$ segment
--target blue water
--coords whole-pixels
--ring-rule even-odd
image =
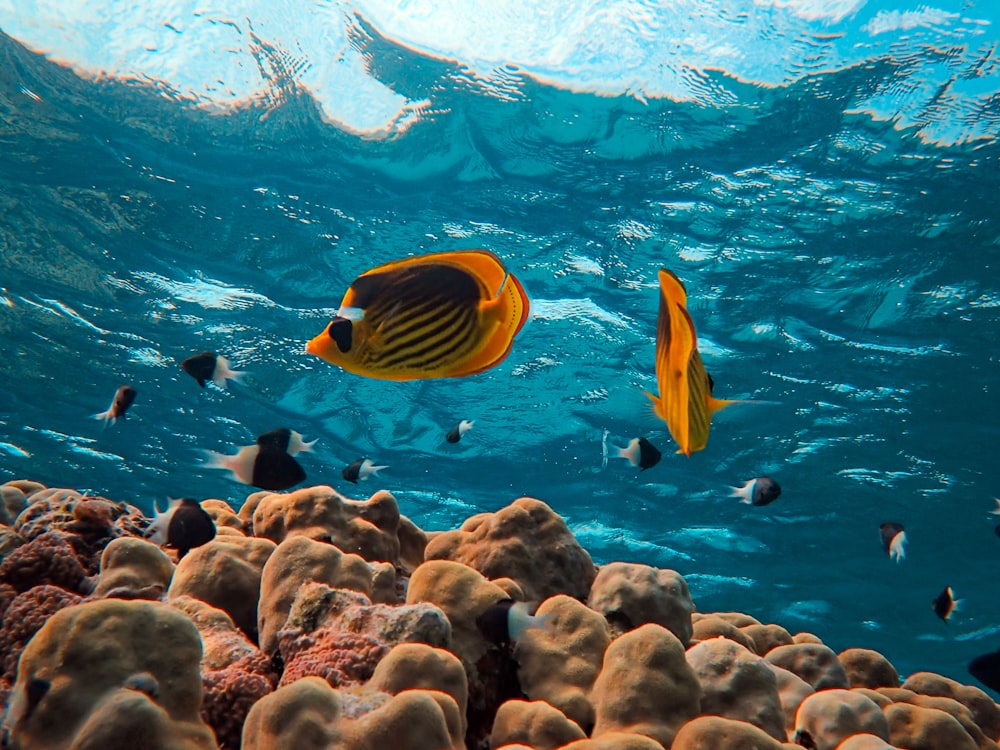
[[[222,497],[237,507],[252,489],[202,465],[202,450],[232,452],[266,430],[287,425],[320,442],[300,458],[309,478],[360,498],[383,486],[420,527],[440,530],[529,494],[560,512],[597,562],[640,561],[682,572],[701,611],[740,610],[795,631],[810,630],[836,650],[859,645],[883,652],[903,675],[927,668],[967,682],[967,660],[1000,644],[995,495],[999,495],[1000,149],[1000,9],[992,2],[778,1],[568,2],[544,13],[526,3],[327,2],[289,6],[246,3],[227,17],[181,2],[141,9],[104,0],[86,14],[68,2],[1,4],[0,99],[0,480],[25,477],[151,507],[171,496]],[[349,282],[369,267],[407,255],[471,247],[489,247],[521,279],[533,301],[533,317],[500,367],[467,379],[393,383],[357,378],[304,353],[304,344],[330,320]],[[759,400],[716,415],[707,449],[686,459],[651,412],[642,390],[653,389],[657,269],[665,265],[683,278],[716,397]],[[203,348],[219,351],[248,374],[242,384],[201,390],[178,363]],[[665,453],[660,465],[641,473],[614,456],[602,467],[602,431],[613,445],[644,434]],[[727,488],[764,473],[779,479],[783,496],[765,509],[742,505]],[[139,390],[128,419],[106,429],[90,415],[105,409],[123,381]],[[888,519],[906,525],[907,559],[897,565],[879,548],[878,525]],[[341,480],[340,469],[363,455],[391,467],[358,488]],[[929,603],[948,584],[965,602],[947,625],[934,616]],[[457,446],[442,437],[462,417],[476,422]]]

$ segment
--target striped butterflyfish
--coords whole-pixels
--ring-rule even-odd
[[[478,249],[435,253],[386,263],[363,273],[350,285],[332,322],[305,346],[307,351],[351,373],[373,378],[399,381],[446,377],[460,377],[480,373],[502,362],[510,353],[514,338],[527,321],[530,302],[519,280],[507,271],[498,257],[490,251]]]
[[[712,415],[734,401],[715,399],[712,395],[712,381],[705,368],[698,350],[695,329],[687,309],[686,290],[677,276],[662,267],[658,273],[660,288],[660,299],[657,325],[655,369],[659,396],[646,392],[653,403],[656,415],[666,423],[671,435],[679,446],[678,452],[687,455],[705,448],[708,440]]]

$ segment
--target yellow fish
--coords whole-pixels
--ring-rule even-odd
[[[672,436],[679,446],[678,452],[687,455],[705,448],[708,440],[712,415],[717,411],[735,402],[716,399],[712,396],[712,382],[706,371],[698,350],[694,326],[686,307],[686,290],[676,275],[662,267],[659,271],[660,299],[657,327],[655,367],[659,396],[646,392],[653,403],[656,415],[665,421]]]
[[[430,254],[386,263],[363,273],[349,286],[337,315],[323,332],[307,343],[306,351],[348,371],[366,377],[398,381],[474,375],[497,365],[509,355],[515,337],[527,320],[530,308],[528,298],[519,280],[507,271],[497,256],[486,250],[465,250]]]

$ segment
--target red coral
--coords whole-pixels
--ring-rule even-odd
[[[0,627],[0,676],[7,680],[13,681],[21,653],[27,643],[52,615],[64,608],[81,602],[82,598],[57,586],[41,584],[17,596],[9,606],[3,618],[3,623]]]
[[[49,584],[61,587],[70,591],[77,590],[86,575],[86,571],[65,535],[59,532],[52,531],[44,533],[11,552],[0,564],[0,583],[8,583],[19,592],[24,592],[38,585]]]
[[[322,628],[307,634],[297,629],[282,630],[279,640],[279,649],[286,666],[278,687],[287,685],[302,677],[311,675],[323,677],[335,688],[365,682],[370,678],[376,665],[388,651],[388,647],[368,635],[342,632],[327,628]]]
[[[234,750],[240,747],[243,727],[247,714],[254,703],[274,689],[271,682],[263,675],[232,666],[222,669],[205,673],[202,677],[204,692],[201,710],[201,716],[214,730],[220,750]]]

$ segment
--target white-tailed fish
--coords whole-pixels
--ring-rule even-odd
[[[260,435],[256,438],[257,445],[262,446],[270,445],[286,452],[292,456],[304,451],[309,453],[317,440],[306,442],[301,434],[288,428],[277,428]]]
[[[880,524],[879,530],[881,543],[883,548],[892,560],[899,562],[905,558],[905,551],[904,547],[906,540],[906,535],[903,527],[900,523],[887,521]]]
[[[502,646],[519,640],[528,628],[545,628],[548,624],[548,615],[530,615],[530,604],[507,599],[496,603],[479,615],[476,619],[477,628],[486,639],[492,643]]]
[[[107,410],[93,415],[93,419],[103,419],[106,427],[109,421],[113,426],[119,418],[124,419],[128,410],[136,398],[137,392],[131,385],[121,385],[117,390],[110,406]]]
[[[240,447],[236,455],[228,455],[207,451],[206,467],[229,470],[237,480],[245,484],[272,491],[283,491],[303,481],[306,477],[305,471],[295,458],[284,450],[272,445],[254,445]]]
[[[450,443],[455,443],[459,442],[463,435],[471,429],[474,425],[474,421],[462,419],[446,434],[446,440]]]
[[[656,465],[661,459],[662,453],[644,437],[638,437],[630,440],[627,446],[623,447],[615,446],[616,456],[628,460],[632,466],[638,467],[642,471]]]
[[[740,502],[757,506],[765,506],[771,503],[781,495],[781,488],[777,481],[769,477],[756,477],[748,481],[740,487],[731,487],[731,496],[740,497]]]
[[[178,560],[184,557],[190,549],[206,544],[216,536],[216,527],[211,517],[197,501],[187,498],[182,498],[171,501],[166,511],[161,513],[154,505],[155,517],[143,536],[153,543],[178,549]]]
[[[958,610],[963,600],[955,600],[953,591],[949,585],[932,601],[932,609],[939,618],[946,622],[950,619],[954,612]]]
[[[389,467],[386,465],[375,465],[369,458],[364,458],[356,461],[343,469],[342,476],[345,480],[356,483],[360,480],[364,480],[373,475],[377,474],[381,470]]]
[[[245,372],[231,369],[228,360],[223,356],[211,351],[205,351],[187,358],[181,364],[182,369],[197,381],[201,387],[205,387],[206,383],[210,381],[221,388],[225,389],[227,380],[232,379],[240,380]]]

